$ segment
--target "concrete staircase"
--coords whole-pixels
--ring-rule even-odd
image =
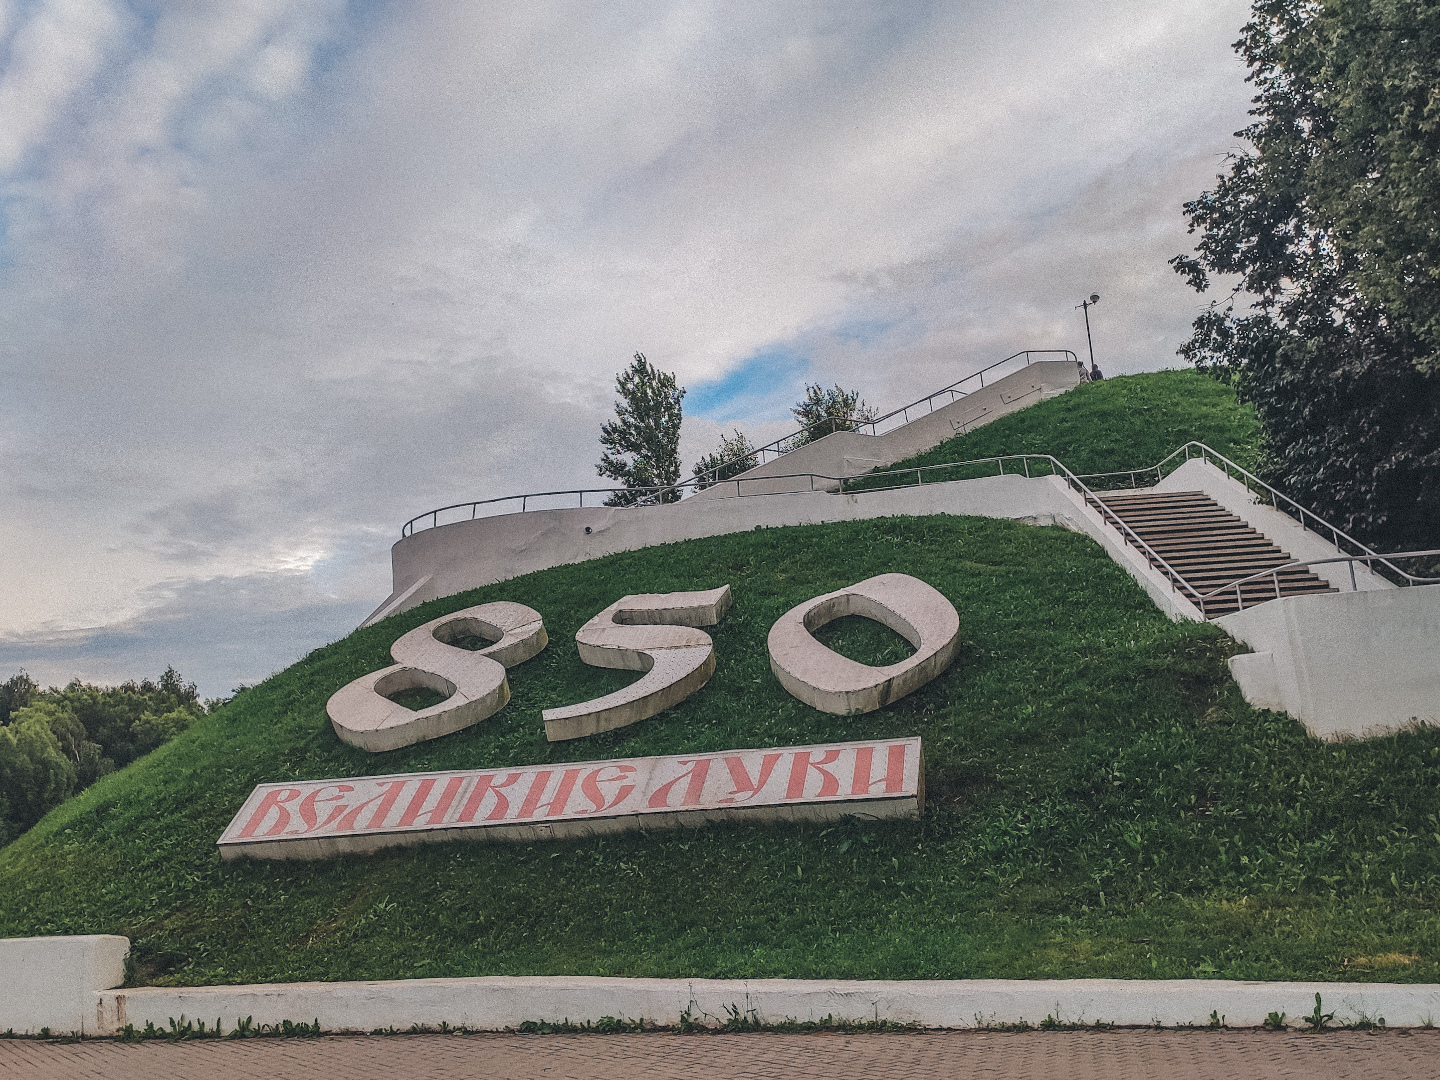
[[[1100,494],[1086,501],[1099,502],[1123,521],[1151,551],[1136,550],[1155,569],[1162,572],[1161,559],[1193,590],[1192,600],[1232,581],[1293,562],[1293,557],[1242,518],[1226,509],[1202,490],[1156,492],[1131,492]],[[1266,578],[1241,585],[1238,594],[1230,589],[1205,603],[1204,616],[1213,619],[1277,598],[1276,578]],[[1306,568],[1297,568],[1278,574],[1279,597],[1335,592],[1334,587]]]

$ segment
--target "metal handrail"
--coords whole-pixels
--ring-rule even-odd
[[[1238,464],[1201,442],[1189,441],[1155,465],[1141,469],[1105,473],[1085,474],[1083,478],[1091,480],[1117,476],[1130,476],[1132,487],[1136,486],[1134,478],[1155,474],[1157,484],[1166,474],[1164,466],[1182,453],[1186,462],[1190,459],[1192,448],[1199,449],[1201,459],[1213,458],[1223,465],[1226,474],[1229,478],[1233,469],[1244,481],[1248,491],[1253,483],[1269,494],[1272,507],[1297,519],[1303,530],[1329,533],[1334,547],[1343,551],[1342,540],[1366,556],[1377,559],[1390,570],[1405,579],[1410,584],[1431,579],[1415,577],[1388,562],[1386,558],[1279,491]],[[1307,517],[1314,524],[1307,530]]]
[[[1359,591],[1355,573],[1355,562],[1387,561],[1393,559],[1431,557],[1440,557],[1440,548],[1430,550],[1402,552],[1385,555],[1347,555],[1307,561],[1293,561],[1264,571],[1260,571],[1213,589],[1200,597],[1198,605],[1203,615],[1208,619],[1206,604],[1222,595],[1234,590],[1238,610],[1244,610],[1242,586],[1268,577],[1272,579],[1276,599],[1282,598],[1279,577],[1280,573],[1298,568],[1344,562],[1349,564],[1352,591]],[[1406,575],[1409,584],[1424,583],[1440,583],[1440,578],[1431,578]]]
[[[966,383],[978,379],[978,389],[985,388],[985,374],[1023,356],[1025,363],[1021,370],[1033,363],[1031,356],[1066,355],[1079,366],[1076,354],[1068,349],[1043,350],[1022,350],[965,377],[927,396],[868,421],[858,421],[849,418],[833,417],[808,425],[803,425],[794,432],[745,454],[721,463],[697,478],[704,486],[726,481],[716,479],[725,469],[738,463],[752,462],[747,469],[767,463],[766,453],[778,457],[816,440],[813,433],[828,426],[831,434],[841,430],[873,436],[881,435],[879,426],[899,415],[901,423],[887,429],[887,433],[911,422],[908,412],[924,404],[928,406],[925,416],[934,411],[936,399],[949,395],[947,406],[973,392],[958,389]]]
[[[1153,566],[1158,566],[1170,583],[1172,592],[1182,591],[1198,599],[1199,593],[1179,573],[1091,490],[1082,479],[1051,454],[1018,454],[979,459],[963,462],[869,473],[861,477],[839,478],[839,492],[843,495],[845,480],[871,479],[890,475],[905,476],[915,473],[917,484],[923,484],[923,473],[933,470],[994,462],[998,463],[999,475],[1004,475],[1004,461],[1022,461],[1027,479],[1031,477],[1029,466],[1030,461],[1043,461],[1049,464],[1053,473],[1062,474],[1069,486],[1080,493],[1086,505],[1097,511],[1101,517],[1120,531],[1130,543],[1144,553]],[[867,488],[861,490],[889,490],[885,488]],[[752,478],[757,481],[768,478]]]
[[[1063,475],[1068,485],[1156,566],[1170,582],[1172,592],[1183,592],[1207,619],[1206,603],[1222,594],[1252,581],[1272,577],[1279,596],[1278,573],[1297,567],[1348,561],[1354,586],[1354,562],[1380,563],[1410,584],[1439,583],[1440,579],[1413,575],[1394,565],[1392,559],[1440,556],[1440,550],[1379,555],[1205,444],[1191,440],[1155,465],[1141,469],[1077,475],[1051,454],[1004,455],[837,478],[811,472],[750,477],[738,476],[716,482],[697,478],[679,483],[638,488],[603,488],[559,490],[453,504],[417,516],[402,526],[402,537],[413,535],[415,524],[429,517],[435,527],[440,513],[469,507],[473,521],[480,506],[519,500],[521,513],[528,511],[528,500],[560,496],[577,496],[577,506],[584,508],[586,495],[612,495],[622,493],[635,499],[628,505],[641,506],[678,502],[684,489],[735,484],[735,498],[800,493],[799,488],[755,492],[747,496],[741,486],[805,479],[808,493],[820,490],[845,494],[847,482],[851,492],[889,490],[906,485],[875,485],[874,481],[890,477],[915,477],[915,484],[923,487],[927,473],[995,463],[999,475],[1005,475],[1005,462],[1020,462],[1025,476],[1031,478],[1030,462],[1043,461],[1049,465],[1051,473]],[[1342,539],[1364,552],[1317,560],[1294,562],[1246,576],[1202,595],[1102,500],[1084,481],[1124,475],[1134,479],[1154,473],[1157,481],[1165,476],[1164,466],[1179,455],[1189,460],[1192,449],[1199,449],[1202,458],[1212,457],[1239,475],[1270,493],[1272,506],[1281,510],[1280,502],[1297,512],[1303,529],[1307,517],[1329,532],[1337,550]]]
[[[586,495],[611,495],[622,494],[635,497],[634,501],[625,505],[644,506],[679,501],[681,489],[695,485],[695,480],[675,484],[640,487],[619,487],[559,490],[498,497],[452,504],[418,515],[402,525],[402,538],[414,535],[416,524],[430,518],[430,528],[438,527],[438,515],[449,511],[469,508],[471,512],[470,520],[476,520],[478,507],[507,502],[520,501],[520,513],[528,512],[528,501],[561,496],[578,497],[577,507],[584,508]],[[668,499],[663,496],[676,492],[676,498]]]
[[[952,397],[949,403],[969,395],[958,388],[976,378],[984,388],[986,374],[1009,362],[1024,357],[1026,367],[1033,363],[1032,356],[1064,355],[1079,364],[1075,353],[1067,349],[1022,350],[965,377],[923,398],[869,421],[859,423],[841,418],[832,418],[809,425],[752,452],[722,463],[700,476],[674,484],[634,488],[622,487],[571,489],[506,496],[451,504],[417,515],[402,525],[402,539],[415,533],[417,524],[429,519],[432,527],[438,527],[438,514],[469,508],[474,521],[479,507],[520,500],[520,512],[527,512],[529,501],[563,496],[576,498],[578,508],[585,506],[585,496],[638,495],[633,505],[648,505],[675,500],[735,478],[714,479],[722,470],[741,462],[754,461],[747,469],[766,463],[765,453],[778,457],[813,440],[783,445],[828,425],[832,432],[842,429],[856,431],[868,427],[871,435],[879,434],[877,426],[896,416],[903,416],[902,424],[910,422],[908,412],[922,404],[929,404],[933,413],[935,399],[948,394]],[[674,499],[664,497],[673,493]]]

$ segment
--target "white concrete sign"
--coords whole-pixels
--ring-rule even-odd
[[[959,617],[954,605],[933,587],[913,576],[893,573],[873,577],[846,588],[811,599],[790,610],[773,625],[767,638],[772,669],[786,691],[818,710],[841,715],[871,712],[907,695],[941,674],[952,663],[958,643]],[[826,647],[812,635],[815,630],[847,614],[875,619],[907,639],[916,650],[908,659],[892,665],[875,666],[858,663]]]
[[[719,820],[831,820],[850,815],[884,818],[917,816],[923,808],[923,762],[920,738],[913,738],[523,767],[259,784],[217,841],[222,857],[317,858],[407,844],[453,839],[524,840],[701,824]]]
[[[548,741],[574,739],[633,724],[674,706],[704,685],[715,671],[713,640],[697,627],[716,625],[734,602],[729,585],[714,590],[625,596],[588,621],[575,635],[581,660],[593,666],[646,672],[641,679],[611,694],[571,706],[544,710],[543,717]]]
[[[511,697],[505,669],[529,659],[545,648],[548,639],[540,614],[528,606],[509,602],[493,602],[461,610],[429,622],[401,636],[390,649],[396,664],[356,679],[332,695],[325,707],[340,740],[373,752],[390,750],[446,735],[479,722],[501,709]],[[421,687],[446,695],[446,701],[416,712],[389,699],[388,694]],[[448,643],[472,635],[497,641],[482,650],[470,651]]]

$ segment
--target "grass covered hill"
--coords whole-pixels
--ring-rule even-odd
[[[1053,455],[1078,475],[1152,466],[1189,440],[1203,442],[1247,468],[1254,467],[1261,432],[1251,407],[1237,404],[1231,388],[1192,370],[1173,370],[1083,384],[1062,395],[1024,408],[888,468],[897,469],[964,461],[1006,454],[1032,453]]]
[[[319,650],[204,718],[173,742],[92,786],[0,852],[0,935],[118,932],[134,940],[138,982],[194,983],[498,974],[882,978],[1111,976],[1435,980],[1440,953],[1440,732],[1423,730],[1363,743],[1319,744],[1287,717],[1248,709],[1223,666],[1235,646],[1214,626],[1170,623],[1093,541],[1074,533],[982,518],[932,517],[767,530],[670,545],[545,571],[426,604]],[[561,761],[905,735],[924,737],[929,805],[920,821],[730,826],[534,844],[454,843],[311,863],[220,862],[213,841],[256,782]],[[783,692],[769,670],[764,639],[773,620],[801,600],[889,570],[916,574],[952,599],[962,615],[962,647],[953,668],[920,691],[879,712],[845,719],[815,712]],[[337,741],[323,712],[327,696],[354,677],[387,664],[389,644],[405,630],[453,609],[501,598],[527,603],[545,615],[551,646],[511,672],[512,702],[483,724],[427,744],[372,757]],[[636,676],[581,665],[572,636],[583,622],[624,593],[707,588],[730,583],[737,606],[713,632],[719,666],[710,684],[676,708],[632,727],[567,744],[545,743],[540,710],[606,693]],[[869,663],[892,662],[909,647],[875,623],[847,618],[825,630],[832,647]]]

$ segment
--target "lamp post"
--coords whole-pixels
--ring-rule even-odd
[[[1100,299],[1099,294],[1092,294],[1087,300],[1083,301],[1081,305],[1076,305],[1082,309],[1084,313],[1087,336],[1087,344],[1089,351],[1090,360],[1092,369],[1095,369],[1095,364],[1093,350],[1093,343],[1091,336],[1090,325],[1088,319],[1088,308],[1098,303]]]

